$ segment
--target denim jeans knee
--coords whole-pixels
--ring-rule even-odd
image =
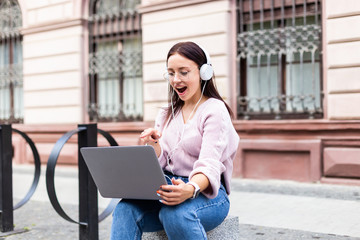
[[[158,217],[159,210],[162,204],[157,201],[147,200],[122,200],[116,207],[113,213],[113,219],[111,229],[111,240],[130,239],[140,240],[143,232],[146,231],[159,231],[163,229]]]
[[[164,229],[170,240],[178,239],[183,240],[192,240],[207,239],[206,232],[211,230],[220,224],[224,220],[228,213],[230,204],[225,188],[221,186],[218,196],[213,199],[209,199],[202,194],[195,199],[189,199],[179,205],[173,206],[169,206],[162,204],[158,201],[144,200],[123,200],[118,204],[113,213],[113,220],[111,230],[111,240],[120,239],[136,239],[140,240],[143,232],[159,231]],[[187,178],[173,176],[169,176],[170,180],[172,177],[181,178],[184,182],[188,182]]]
[[[230,204],[225,190],[222,186],[217,197],[213,199],[207,199],[204,195],[200,194],[198,198],[194,199],[189,199],[181,204],[174,206],[163,206],[160,211],[159,216],[161,222],[170,240],[171,239],[207,239],[206,232],[211,230],[220,224],[226,217],[228,213]]]

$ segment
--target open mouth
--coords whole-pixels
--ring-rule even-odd
[[[180,88],[176,88],[176,90],[180,93],[182,93],[186,91],[187,87],[182,87]]]

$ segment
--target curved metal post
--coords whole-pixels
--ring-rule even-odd
[[[24,198],[16,204],[13,208],[15,210],[19,208],[29,201],[36,189],[38,184],[41,172],[41,163],[39,154],[36,147],[35,146],[34,142],[28,137],[28,135],[23,132],[16,129],[12,129],[12,131],[17,133],[21,135],[26,141],[29,145],[33,153],[35,169],[33,181],[31,186],[29,190],[26,194]]]
[[[13,220],[13,211],[19,208],[29,201],[36,189],[39,181],[41,164],[39,155],[34,143],[25,133],[20,131],[16,129],[12,129],[11,125],[0,125],[0,171],[1,176],[0,178],[1,186],[0,191],[1,199],[0,203],[1,225],[1,231],[4,232],[13,231],[14,227]],[[35,169],[34,178],[31,186],[25,197],[14,206],[13,205],[13,198],[12,163],[13,152],[12,141],[12,132],[16,132],[24,138],[29,145],[33,153],[34,159]]]
[[[46,185],[49,198],[52,205],[55,210],[61,217],[70,222],[79,224],[79,239],[83,240],[87,239],[94,240],[98,240],[98,222],[100,222],[110,215],[119,200],[120,199],[112,199],[104,211],[98,216],[97,189],[79,150],[78,160],[79,170],[79,222],[72,219],[66,214],[60,205],[56,196],[54,180],[55,174],[55,167],[61,150],[65,144],[73,135],[78,134],[78,148],[89,146],[97,146],[97,133],[99,133],[107,139],[111,146],[117,146],[118,144],[115,140],[108,132],[98,129],[96,124],[84,124],[80,125],[79,124],[77,129],[70,131],[63,135],[56,143],[49,157],[47,165],[46,176]]]
[[[47,165],[46,174],[46,184],[48,196],[51,203],[56,212],[63,218],[68,221],[73,223],[80,224],[82,224],[76,221],[75,221],[68,216],[62,208],[58,200],[56,195],[54,178],[55,176],[55,167],[61,150],[67,141],[75,134],[86,129],[83,128],[78,128],[76,129],[68,132],[61,137],[56,143],[49,157]]]

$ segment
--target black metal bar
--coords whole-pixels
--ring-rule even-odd
[[[250,0],[249,6],[250,14],[250,31],[254,30],[253,29],[254,18],[253,13],[254,15],[253,11],[254,7],[253,4],[253,0]]]
[[[98,201],[97,188],[88,169],[80,152],[81,147],[97,147],[97,124],[90,124],[86,125],[78,125],[79,128],[85,128],[85,131],[79,132],[78,135],[78,149],[79,147],[78,156],[79,182],[79,221],[87,224],[79,224],[79,240],[99,240],[98,223]]]
[[[260,0],[260,29],[263,30],[264,26],[264,3],[263,1],[265,0]]]
[[[240,25],[238,27],[239,31],[238,29],[238,34],[244,32],[245,30],[245,26],[243,12],[244,5],[242,0],[239,1],[241,2],[237,1],[238,5],[238,9],[239,13],[238,13],[240,16],[240,21],[236,23]]]
[[[295,24],[296,10],[296,5],[295,0],[293,0],[292,3],[292,25],[293,27],[297,24]]]
[[[274,29],[274,0],[271,0],[271,29]]]
[[[304,7],[303,12],[304,16],[303,17],[303,25],[306,25],[307,9],[307,2],[308,1],[304,0],[303,5],[303,9]]]
[[[16,129],[12,129],[11,125],[0,125],[0,175],[1,173],[0,182],[0,202],[1,230],[3,232],[8,232],[14,230],[13,218],[13,211],[19,208],[29,201],[31,197],[34,193],[37,187],[39,181],[40,175],[40,158],[37,150],[32,140],[24,133]],[[12,145],[12,132],[15,132],[21,135],[26,141],[29,144],[34,156],[34,160],[35,168],[34,178],[31,186],[29,190],[23,199],[14,206],[13,205],[13,196],[12,165],[13,150]]]
[[[4,232],[13,231],[14,227],[13,220],[13,195],[12,188],[13,190],[12,177],[12,157],[13,153],[12,142],[12,134],[11,125],[7,125],[3,124],[5,125],[0,125],[0,175],[1,173],[0,180],[0,207],[1,211],[0,213],[1,227],[1,231]]]
[[[318,1],[316,0],[315,3],[315,24],[318,25],[318,19],[319,15],[318,10]]]
[[[92,54],[91,63],[89,63],[89,75],[88,73],[89,79],[89,96],[88,101],[89,99],[88,111],[90,119],[93,119],[96,111],[95,110],[95,106],[93,105],[95,102],[95,85],[94,80],[95,82],[94,76],[96,73],[94,72],[94,68],[93,64],[95,64],[94,61],[95,56],[94,55],[95,51],[93,50],[94,48],[94,43],[93,34],[95,26],[95,17],[94,15],[90,15],[88,23],[89,34],[88,39],[89,43],[89,55]],[[92,13],[94,8],[95,8],[95,1],[91,0],[90,1],[89,6],[89,13]]]
[[[281,3],[281,27],[284,27],[284,23],[285,19],[284,20],[285,16],[285,0],[282,0]]]

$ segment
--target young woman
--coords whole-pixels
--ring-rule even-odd
[[[119,203],[114,211],[111,233],[111,239],[141,239],[142,232],[165,230],[169,239],[193,240],[207,239],[206,232],[221,224],[228,213],[230,204],[228,198],[233,167],[233,161],[238,146],[239,138],[232,124],[231,119],[232,112],[219,94],[214,84],[213,72],[209,56],[204,49],[192,42],[179,42],[170,49],[167,58],[167,71],[164,76],[169,82],[169,106],[159,112],[154,128],[150,128],[143,131],[140,136],[142,143],[153,146],[158,156],[160,164],[168,178],[169,185],[162,185],[156,193],[161,197],[161,201],[145,200],[123,200]]]

